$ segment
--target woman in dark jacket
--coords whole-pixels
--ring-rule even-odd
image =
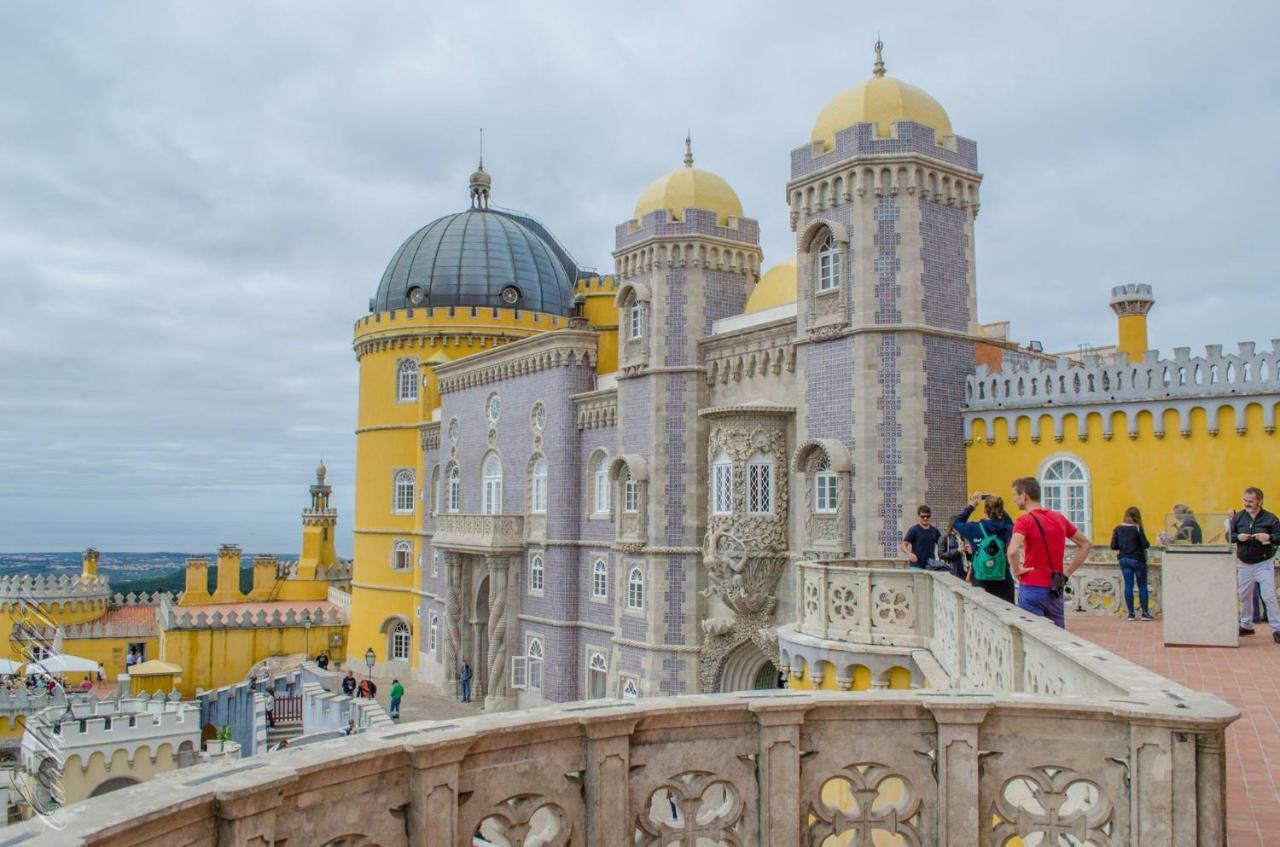
[[[1012,520],[1005,512],[1002,497],[973,493],[969,505],[953,520],[953,526],[968,542],[976,560],[981,546],[984,542],[984,531],[987,538],[996,537],[1001,543],[1000,557],[1004,563],[1004,574],[1002,579],[992,580],[973,579],[974,585],[1010,603],[1015,603],[1015,581],[1007,560],[1007,552],[1014,525]],[[984,516],[978,521],[968,521],[979,504],[983,504]]]
[[[1124,599],[1128,613],[1127,621],[1136,621],[1133,599],[1134,582],[1137,582],[1142,621],[1152,621],[1148,608],[1148,582],[1147,551],[1150,545],[1143,528],[1139,508],[1130,506],[1125,512],[1122,523],[1114,528],[1110,546],[1117,554],[1123,577]]]

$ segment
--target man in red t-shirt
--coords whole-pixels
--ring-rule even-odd
[[[1089,538],[1060,513],[1046,509],[1040,503],[1041,492],[1039,483],[1034,477],[1013,480],[1014,502],[1017,508],[1025,513],[1016,520],[1008,550],[1008,558],[1013,574],[1019,579],[1018,606],[1024,610],[1051,619],[1058,627],[1066,628],[1062,593],[1053,591],[1053,576],[1058,571],[1069,577],[1083,564],[1093,546]],[[1071,563],[1064,568],[1066,540],[1070,540],[1077,546]]]

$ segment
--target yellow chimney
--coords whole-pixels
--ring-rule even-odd
[[[205,558],[189,558],[186,560],[185,587],[184,592],[179,605],[193,605],[209,601],[208,582],[208,574],[209,560]]]
[[[255,555],[253,559],[253,576],[252,599],[260,601],[270,597],[277,577],[277,561],[275,555]]]
[[[1155,303],[1151,286],[1146,284],[1128,284],[1112,288],[1111,307],[1118,319],[1117,349],[1126,355],[1130,362],[1140,362],[1148,349],[1147,315]]]
[[[98,573],[99,552],[96,548],[90,547],[82,553],[82,572],[81,576],[82,580],[91,580],[96,578]]]
[[[236,602],[241,599],[240,586],[240,569],[241,547],[231,544],[224,544],[219,547],[217,562],[216,587],[214,600],[218,602]]]

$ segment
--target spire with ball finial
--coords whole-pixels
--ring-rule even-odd
[[[492,181],[491,177],[485,170],[483,164],[483,128],[480,128],[480,148],[478,170],[471,175],[469,184],[472,209],[487,209]]]
[[[691,148],[691,130],[687,132],[685,141],[686,143],[686,149],[684,159],[684,165],[688,168],[692,168],[694,159]]]
[[[875,77],[884,77],[886,72],[882,54],[884,44],[878,37],[874,47],[876,58],[873,68],[873,73]]]

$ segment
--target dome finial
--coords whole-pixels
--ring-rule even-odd
[[[471,205],[472,209],[487,209],[492,181],[490,175],[485,172],[483,165],[483,128],[480,128],[480,142],[479,163],[477,171],[471,175],[469,185],[470,189]]]
[[[684,159],[684,165],[689,168],[692,168],[693,164],[693,156],[691,146],[691,130],[687,132],[685,141],[686,149]]]
[[[874,47],[876,58],[873,69],[874,76],[879,77],[885,76],[885,66],[882,55],[883,43],[878,36]]]

